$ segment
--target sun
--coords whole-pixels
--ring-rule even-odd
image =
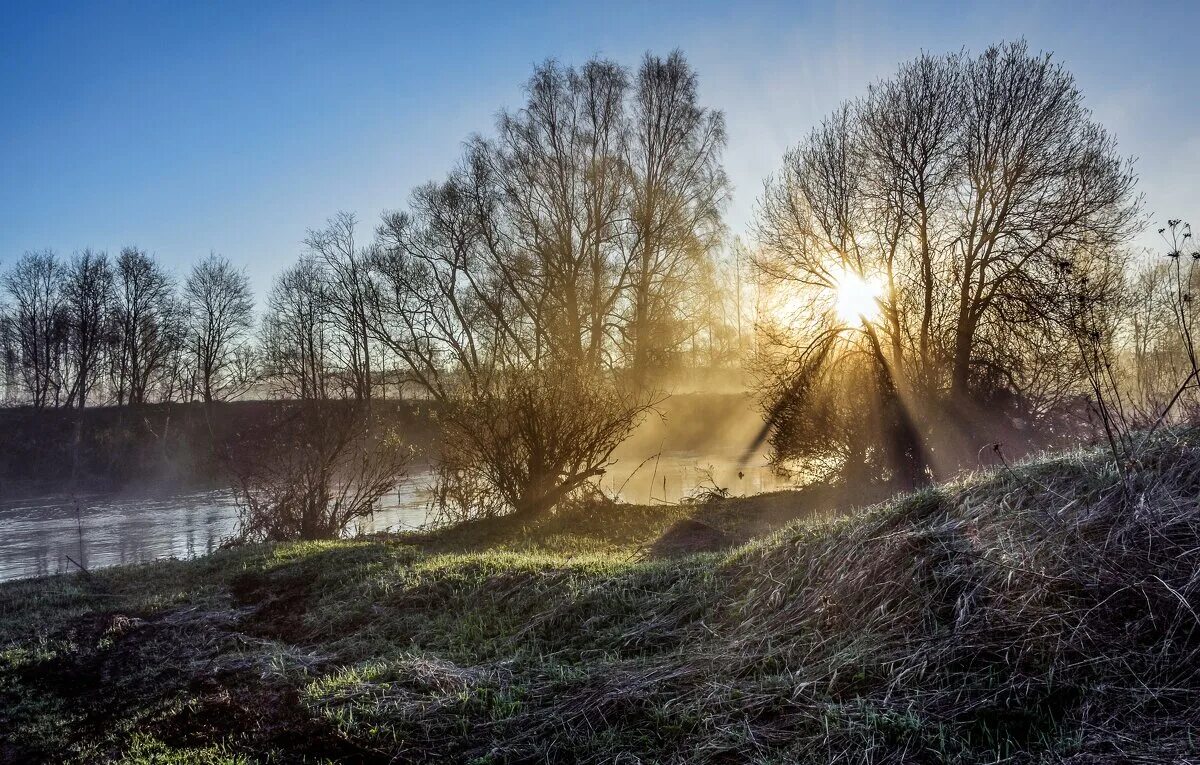
[[[835,309],[838,316],[843,322],[852,323],[863,321],[873,321],[880,316],[880,308],[879,299],[883,291],[882,286],[877,281],[865,278],[850,269],[844,269],[836,279],[834,287],[835,297]]]

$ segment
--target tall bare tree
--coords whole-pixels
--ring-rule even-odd
[[[654,367],[661,368],[689,335],[686,312],[689,293],[702,279],[707,255],[716,248],[723,232],[720,213],[729,191],[721,160],[726,141],[724,114],[699,105],[698,76],[678,49],[664,59],[647,53],[638,72],[632,102],[627,160],[630,170],[629,214],[631,229],[628,299],[630,316],[623,330],[630,370],[637,384],[645,386]]]
[[[267,312],[263,321],[262,344],[263,376],[275,394],[304,400],[330,398],[330,377],[332,373],[331,328],[332,322],[321,266],[312,256],[305,256],[277,278],[268,297]]]
[[[63,365],[67,342],[67,319],[63,290],[65,273],[61,263],[51,250],[39,252],[27,252],[3,277],[3,286],[11,304],[9,321],[14,358],[20,374],[25,399],[36,409],[62,404],[64,393]]]
[[[969,392],[978,341],[1006,305],[1042,305],[1055,300],[1061,260],[1071,264],[1083,256],[1079,244],[1094,252],[1123,241],[1138,210],[1131,197],[1135,179],[1130,165],[1117,154],[1115,139],[1092,120],[1071,75],[1047,54],[1032,55],[1024,43],[992,47],[968,63],[965,74],[968,91],[961,139],[964,179],[957,184],[958,215],[956,300],[951,391],[961,395]]]
[[[67,268],[63,285],[63,299],[67,318],[70,379],[68,386],[67,403],[83,409],[103,379],[105,354],[111,343],[115,280],[113,270],[106,253],[85,250],[75,256]]]
[[[327,293],[325,300],[332,325],[331,347],[347,379],[347,386],[355,400],[371,400],[373,388],[371,338],[368,328],[367,306],[371,289],[368,265],[371,253],[358,250],[356,242],[357,219],[352,213],[340,212],[328,221],[325,229],[315,229],[308,232],[305,243],[315,260],[321,267],[321,285]]]
[[[169,378],[182,340],[182,317],[172,278],[149,254],[134,247],[125,247],[116,260],[116,295],[114,313],[116,333],[111,362],[111,377],[117,403],[135,405],[149,402],[157,386],[172,382]]]
[[[537,68],[527,87],[528,98],[524,109],[500,115],[495,140],[473,139],[455,186],[468,196],[480,234],[474,245],[474,256],[487,264],[497,287],[532,321],[507,326],[513,347],[535,365],[546,354],[598,369],[615,361],[616,322],[629,271],[628,210],[631,175],[625,159],[629,137],[627,113],[628,74],[611,61],[594,60],[575,70],[551,61]]]
[[[247,276],[222,257],[211,254],[207,259],[194,266],[183,287],[182,298],[187,317],[187,346],[194,359],[198,392],[204,402],[208,403],[244,392],[253,380],[248,368],[249,345],[247,339],[253,323],[253,295]]]
[[[603,472],[613,451],[636,424],[653,398],[647,386],[651,368],[662,363],[688,335],[689,301],[721,232],[719,212],[728,188],[719,160],[725,143],[723,115],[699,106],[696,75],[678,51],[665,59],[647,55],[633,84],[628,71],[611,60],[594,59],[575,69],[550,60],[534,70],[523,109],[500,114],[494,138],[472,138],[462,165],[443,183],[423,186],[414,193],[410,211],[385,217],[376,246],[371,328],[376,339],[403,362],[411,378],[442,406],[443,423],[453,432],[441,457],[444,475],[474,504],[489,491],[498,506],[524,516],[541,514]]]
[[[612,62],[593,60],[577,70],[549,62],[538,68],[529,82],[525,108],[501,115],[495,139],[474,138],[463,163],[445,183],[425,185],[414,193],[410,212],[388,216],[380,228],[376,262],[377,287],[372,326],[377,338],[405,363],[412,379],[439,403],[449,445],[440,456],[444,479],[452,484],[443,496],[467,494],[478,505],[481,485],[496,502],[483,502],[527,518],[543,513],[605,471],[611,453],[636,424],[647,405],[647,397],[621,392],[618,377],[624,362],[620,327],[627,322],[633,233],[630,219],[633,174],[628,163],[630,134],[628,73]]]

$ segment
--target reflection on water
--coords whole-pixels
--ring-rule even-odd
[[[59,496],[0,502],[0,580],[75,571],[76,563],[87,568],[144,562],[166,557],[189,558],[210,553],[236,530],[236,508],[228,491],[206,491],[155,497]],[[675,503],[714,483],[734,496],[759,493],[783,487],[760,458],[741,466],[736,454],[710,455],[674,453],[644,462],[623,456],[600,481],[605,492],[629,503]],[[380,511],[351,531],[407,530],[421,525],[427,516],[429,473],[418,473],[385,500]]]

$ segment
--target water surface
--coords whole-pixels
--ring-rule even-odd
[[[237,511],[231,494],[226,489],[153,496],[84,495],[76,497],[61,495],[0,502],[0,580],[151,561],[162,558],[191,558],[212,552],[236,531]],[[600,480],[601,489],[618,500],[643,504],[676,503],[705,489],[720,488],[735,496],[773,490],[785,486],[758,457],[743,465],[738,453],[702,454],[675,452],[647,460],[623,456]],[[427,522],[431,474],[418,471],[384,500],[379,511],[353,528],[350,533],[413,529]]]

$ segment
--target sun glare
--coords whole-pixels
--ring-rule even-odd
[[[838,316],[844,322],[872,321],[879,317],[880,311],[879,297],[882,293],[882,286],[874,280],[867,279],[848,269],[843,271],[837,280],[835,288],[836,298],[835,308]]]

